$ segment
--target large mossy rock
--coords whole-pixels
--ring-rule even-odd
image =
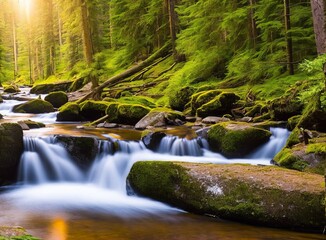
[[[297,99],[296,98],[290,99],[287,97],[283,97],[281,98],[276,99],[270,104],[269,108],[270,110],[270,114],[273,120],[282,121],[286,121],[290,118],[294,116],[299,115],[302,113],[303,108],[303,104]]]
[[[192,114],[195,114],[200,117],[214,116],[218,116],[230,113],[233,106],[240,98],[240,97],[233,93],[223,92],[216,90],[206,91],[197,93],[192,96],[191,101],[191,110]]]
[[[175,110],[181,111],[185,110],[185,107],[190,100],[191,96],[194,94],[195,90],[195,88],[191,87],[188,86],[188,87],[181,88],[181,89],[177,91],[174,95],[169,97],[169,103],[171,108]]]
[[[13,111],[13,112],[18,113],[30,113],[37,114],[54,112],[55,110],[52,104],[46,101],[39,99],[34,99],[36,100],[32,100],[25,103],[14,106]]]
[[[271,135],[271,132],[261,128],[255,127],[249,124],[243,123],[227,122],[219,123],[211,127],[208,132],[208,141],[212,149],[216,151],[221,152],[224,156],[229,157],[242,157],[250,153],[260,145],[268,141]]]
[[[68,102],[68,97],[66,93],[62,91],[58,91],[56,92],[52,92],[45,97],[44,100],[50,102],[55,108],[59,108]]]
[[[298,126],[307,129],[319,131],[324,132],[326,132],[326,106],[322,106],[321,101],[321,93],[319,93],[309,101],[309,103],[306,107],[298,124]]]
[[[72,81],[68,81],[68,82],[55,83],[41,84],[33,86],[33,87],[30,91],[31,94],[47,94],[51,92],[57,91],[61,91],[68,92],[68,91],[73,83]]]
[[[8,85],[10,86],[6,86],[4,89],[4,93],[16,93],[20,92],[20,90],[17,86],[13,85]]]
[[[109,104],[108,102],[102,101],[97,101],[89,100],[80,104],[80,113],[84,118],[88,120],[93,121],[105,116],[106,114],[106,110]]]
[[[198,92],[192,95],[191,98],[190,104],[191,106],[191,112],[194,116],[195,115],[198,108],[199,108],[206,103],[207,103],[213,99],[221,93],[221,91],[217,90],[207,90],[209,91],[204,91]]]
[[[274,158],[274,161],[278,163],[280,166],[301,171],[315,173],[323,175],[325,174],[326,164],[326,134],[320,136],[309,140],[309,144],[305,145],[304,143],[301,143],[302,139],[301,133],[296,130],[293,132],[288,140],[286,147],[281,150]]]
[[[108,115],[108,121],[123,124],[134,125],[138,122],[145,116],[149,113],[151,109],[147,107],[137,104],[126,104],[116,103],[113,103],[109,104],[106,110],[106,114]]]
[[[210,101],[204,104],[200,107],[197,109],[196,114],[197,116],[202,117],[213,116],[217,116],[231,113],[231,110],[235,102],[237,102],[240,98],[240,97],[233,93],[226,93],[224,92],[215,97]]]
[[[157,108],[152,110],[138,122],[135,126],[136,129],[145,129],[149,127],[163,127],[169,125],[180,125],[179,122],[185,119],[184,115],[180,112],[165,108]]]
[[[19,161],[21,156],[23,152],[23,131],[19,124],[13,123],[4,123],[0,125],[0,184],[2,184],[15,181],[17,177]]]
[[[172,205],[193,213],[210,215],[241,222],[275,227],[322,230],[325,224],[324,180],[322,176],[295,171],[272,166],[228,165],[160,162],[138,162],[132,168],[128,178],[132,187],[137,193]]]
[[[81,121],[82,119],[81,115],[80,114],[80,108],[78,104],[76,103],[72,102],[66,104],[61,107],[60,106],[59,112],[57,115],[57,121]]]
[[[85,137],[63,136],[57,136],[56,138],[58,142],[60,142],[67,150],[73,159],[76,164],[83,169],[87,170],[90,166],[94,160],[97,154],[98,150],[99,141],[95,138],[91,137]]]

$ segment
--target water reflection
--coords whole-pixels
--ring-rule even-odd
[[[60,217],[56,217],[58,218],[54,218],[52,222],[50,227],[49,240],[66,240],[67,238],[67,228],[68,228],[66,220]]]

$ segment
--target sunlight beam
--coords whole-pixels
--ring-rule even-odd
[[[21,11],[25,11],[25,13],[28,19],[30,18],[31,11],[32,7],[32,0],[18,0],[18,4],[19,8]]]

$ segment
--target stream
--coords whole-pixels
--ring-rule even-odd
[[[249,155],[241,159],[227,159],[220,155],[209,150],[209,146],[205,139],[195,138],[190,140],[186,137],[190,130],[185,128],[175,128],[170,130],[172,134],[163,138],[156,152],[147,149],[139,139],[141,132],[125,129],[82,129],[77,127],[82,123],[55,123],[56,113],[35,115],[31,114],[16,114],[11,112],[12,107],[22,102],[15,100],[5,100],[0,105],[0,112],[4,117],[0,122],[10,122],[29,119],[45,123],[48,127],[41,129],[24,131],[24,152],[21,158],[18,182],[14,185],[0,188],[0,225],[22,226],[35,236],[44,239],[49,240],[114,239],[254,239],[268,240],[273,239],[324,239],[322,235],[296,232],[285,230],[252,226],[204,216],[193,215],[165,204],[135,195],[128,185],[126,178],[133,164],[138,161],[154,160],[163,161],[175,161],[222,164],[241,163],[269,165],[270,161],[284,145],[290,133],[286,129],[278,128],[271,128],[272,135],[271,140]],[[96,158],[88,170],[80,170],[74,163],[65,148],[59,144],[54,134],[63,134],[81,136],[93,136],[101,138]],[[119,151],[114,150],[113,146],[118,146]],[[38,97],[25,94],[29,97]]]

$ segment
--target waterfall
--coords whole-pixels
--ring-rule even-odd
[[[160,144],[158,148],[158,152],[160,153],[169,154],[180,156],[203,156],[203,148],[209,149],[208,148],[208,144],[206,140],[201,138],[198,138],[190,140],[184,138],[180,138],[173,136],[167,136],[162,139]]]
[[[273,133],[269,141],[249,155],[248,158],[253,159],[273,159],[274,157],[285,145],[290,133],[287,129],[281,128],[272,128],[269,130]]]
[[[25,137],[24,142],[25,150],[21,158],[20,166],[19,171],[19,181],[24,184],[40,184],[48,182],[62,182],[68,181],[72,182],[81,181],[85,178],[84,177],[81,171],[74,165],[69,156],[65,148],[56,142],[55,137],[43,138],[33,138]]]

